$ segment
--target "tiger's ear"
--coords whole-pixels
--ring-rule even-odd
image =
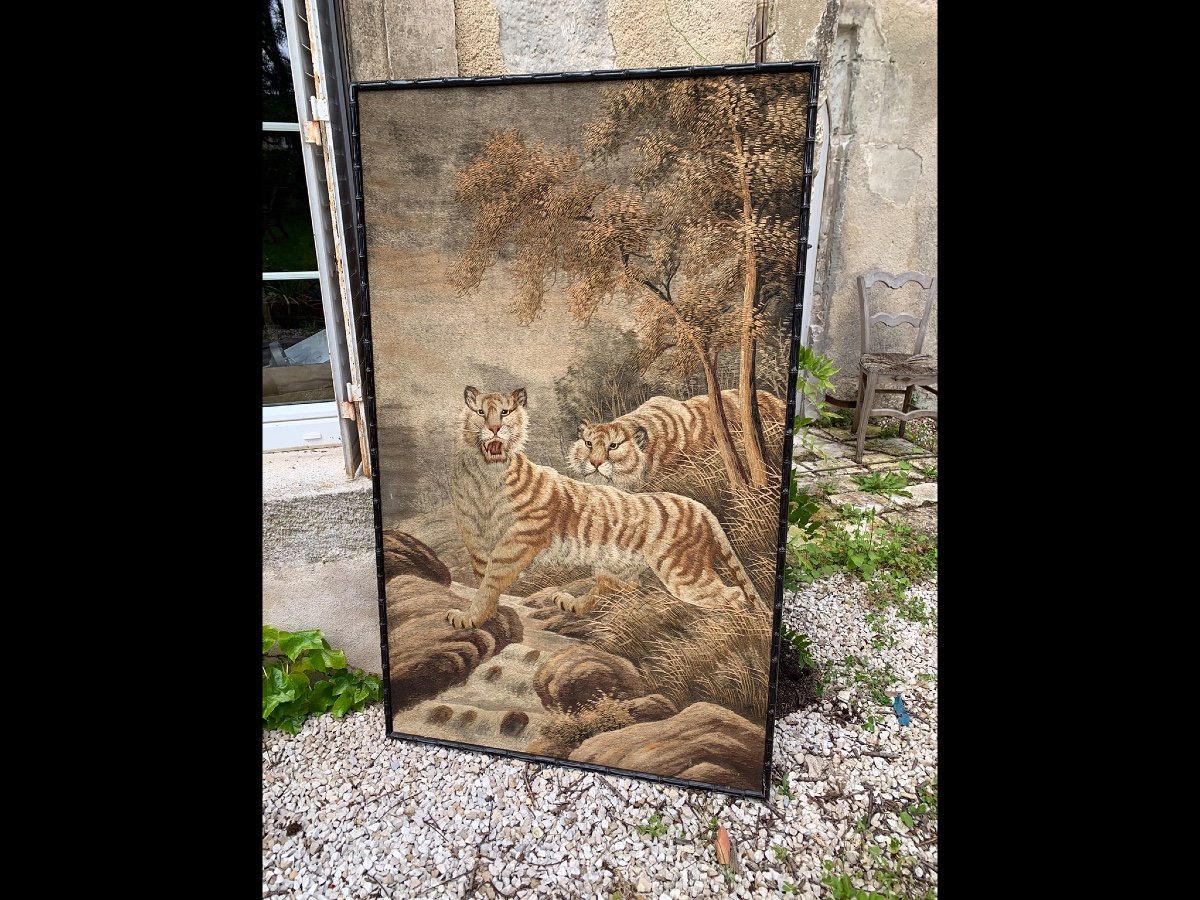
[[[526,406],[527,400],[527,396],[526,389],[522,387],[517,389],[512,392],[511,397],[514,405]]]
[[[590,427],[590,423],[586,420],[581,420],[578,428],[577,435],[580,438],[582,438],[586,429]]]
[[[472,386],[467,386],[464,391],[464,402],[473,409],[477,408],[477,399],[479,394],[479,390]]]
[[[645,450],[648,442],[648,434],[645,428],[639,425],[635,430],[633,438],[640,450]]]

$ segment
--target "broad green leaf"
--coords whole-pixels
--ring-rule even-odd
[[[334,701],[333,686],[327,679],[313,684],[309,699],[309,709],[316,713],[322,713],[328,710]]]
[[[289,685],[297,692],[297,696],[303,693],[307,693],[309,689],[309,681],[306,675],[294,672],[286,676]]]
[[[354,691],[343,691],[332,706],[331,713],[335,719],[343,716],[347,710],[349,710],[353,703]]]
[[[267,667],[264,674],[263,685],[264,697],[269,693],[286,692],[289,688],[287,677],[281,667]]]
[[[298,717],[300,722],[303,722],[309,712],[307,694],[292,701],[280,705],[276,712],[277,718],[281,719]]]
[[[908,827],[912,828],[913,821],[911,817],[907,812],[901,811],[899,814],[899,819]]]
[[[310,651],[298,659],[291,670],[295,672],[317,672],[324,673],[345,669],[345,659],[344,652],[340,650],[330,650],[321,648]]]
[[[346,661],[344,651],[340,650],[326,649],[315,655],[319,655],[323,661],[327,671],[332,670],[340,670],[346,668]]]
[[[333,687],[333,695],[340,696],[348,689],[352,687],[352,682],[349,674],[341,674],[329,680]]]
[[[280,637],[280,645],[281,651],[294,661],[302,651],[322,648],[323,637],[320,630],[311,630],[291,633]]]
[[[287,632],[282,632],[270,626],[264,625],[262,629],[263,647],[263,654],[268,653],[275,642],[283,634]]]

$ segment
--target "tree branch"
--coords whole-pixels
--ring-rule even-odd
[[[663,302],[669,306],[678,318],[678,313],[668,291],[657,285],[647,279],[641,279],[641,283],[650,290]]]

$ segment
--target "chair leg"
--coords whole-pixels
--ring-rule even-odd
[[[851,429],[851,434],[857,434],[861,411],[863,407],[863,403],[865,387],[865,373],[860,372],[858,380],[858,395],[856,405],[852,416]]]
[[[904,396],[904,400],[902,410],[904,413],[908,413],[911,407],[911,399],[913,394],[914,386],[910,385],[906,390]],[[907,422],[902,419],[899,429],[899,437],[904,438],[905,432]]]
[[[860,395],[859,407],[860,411],[857,432],[857,440],[855,462],[861,464],[865,446],[866,435],[878,377],[876,373],[872,372],[865,375],[865,383]]]

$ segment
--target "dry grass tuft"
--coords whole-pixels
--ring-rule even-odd
[[[577,747],[586,740],[601,733],[619,729],[634,724],[633,716],[617,701],[605,695],[574,713],[557,712],[541,729],[541,737],[569,751]]]
[[[668,697],[680,708],[697,701],[711,701],[756,720],[766,715],[769,680],[770,614],[764,609],[712,612],[677,600],[661,590],[643,587],[601,599],[596,607],[600,615],[594,627],[594,642],[602,649],[632,660],[652,689]]]

